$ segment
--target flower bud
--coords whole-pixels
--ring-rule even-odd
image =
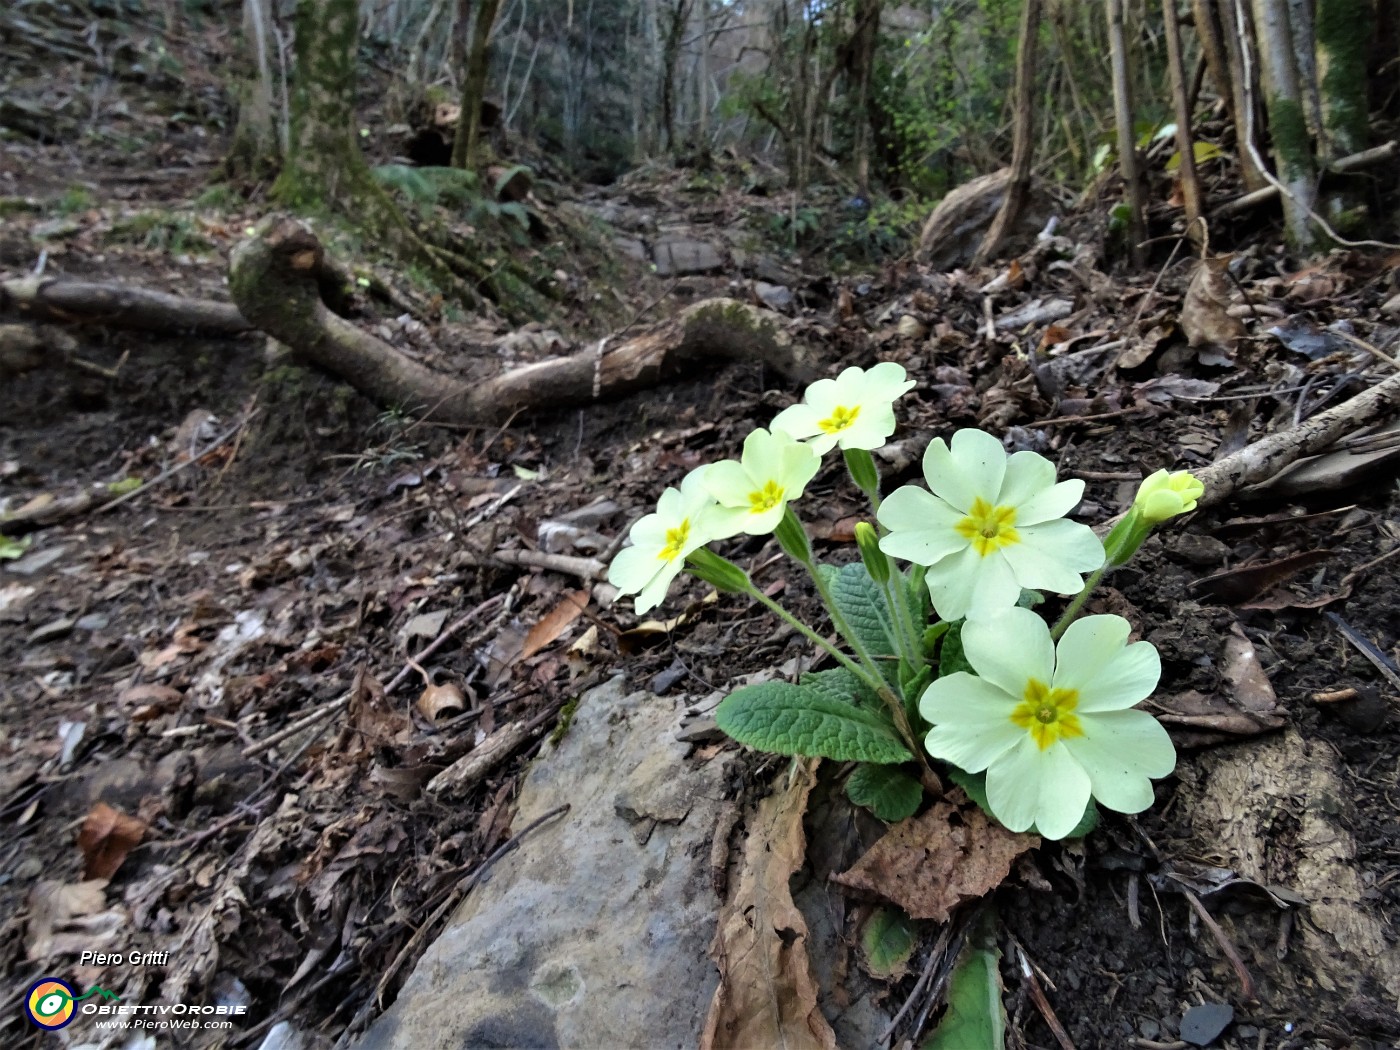
[[[774,531],[781,548],[790,556],[806,565],[813,564],[813,554],[811,544],[804,527],[791,507],[786,507],[783,518]]]
[[[1204,493],[1204,485],[1197,478],[1187,471],[1168,472],[1162,468],[1143,480],[1134,501],[1134,506],[1146,524],[1154,525],[1195,509],[1198,498]]]
[[[845,449],[842,455],[853,482],[871,499],[878,499],[879,485],[879,473],[870,451],[863,449]]]
[[[891,577],[891,569],[888,557],[879,547],[879,537],[874,528],[867,522],[858,522],[854,528],[855,539],[865,566],[871,577],[877,584],[884,586]]]
[[[735,564],[715,554],[707,548],[701,547],[689,553],[686,558],[686,567],[691,574],[712,585],[722,592],[737,593],[747,593],[753,589],[752,583],[746,572]]]

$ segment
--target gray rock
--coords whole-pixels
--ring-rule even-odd
[[[791,307],[793,303],[793,293],[788,287],[772,284],[758,280],[755,284],[755,293],[770,309],[782,311]]]
[[[718,975],[707,955],[718,909],[708,870],[709,841],[723,796],[724,760],[693,764],[684,758],[689,748],[676,740],[682,706],[648,693],[625,694],[621,678],[583,695],[567,735],[534,764],[522,788],[516,830],[567,802],[570,812],[532,832],[476,887],[410,976],[394,1006],[372,1026],[357,1050],[415,1047],[685,1048],[697,1045]]]
[[[677,238],[658,241],[653,252],[658,276],[678,276],[709,273],[721,270],[724,264],[719,252],[707,242]]]
[[[647,262],[648,258],[645,245],[642,241],[634,238],[618,236],[613,238],[613,245],[621,254],[640,262]]]
[[[1234,1010],[1230,1005],[1219,1003],[1205,1003],[1189,1008],[1183,1016],[1180,1028],[1180,1035],[1183,1040],[1195,1046],[1202,1047],[1208,1046],[1220,1036],[1233,1020]]]

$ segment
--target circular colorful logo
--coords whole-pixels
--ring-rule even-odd
[[[24,1003],[25,1014],[34,1025],[43,1029],[54,1030],[65,1027],[73,1020],[75,1013],[75,994],[72,988],[64,982],[53,978],[42,978],[30,987]]]

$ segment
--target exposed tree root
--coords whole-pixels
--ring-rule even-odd
[[[1269,435],[1195,473],[1205,485],[1205,492],[1199,502],[1202,507],[1220,503],[1245,486],[1267,480],[1301,457],[1317,453],[1347,434],[1384,422],[1400,409],[1400,375],[1395,375],[1341,404],[1314,416],[1298,426]]]
[[[503,374],[485,383],[469,384],[426,367],[325,309],[314,276],[324,268],[324,249],[311,231],[293,219],[269,218],[233,252],[229,287],[242,315],[319,367],[346,380],[359,391],[380,403],[414,406],[432,421],[463,425],[497,424],[519,411],[574,405],[650,387],[696,364],[717,359],[761,362],[798,384],[814,377],[810,353],[791,340],[779,315],[725,298],[697,303],[672,320],[618,340],[603,339],[595,351],[538,362]]]
[[[56,321],[79,321],[156,331],[197,331],[213,334],[237,334],[249,331],[252,327],[232,304],[209,300],[190,299],[135,287],[53,278],[25,277],[0,282],[0,310],[11,309],[31,318]]]

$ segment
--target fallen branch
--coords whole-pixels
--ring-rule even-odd
[[[136,287],[53,278],[29,276],[0,282],[0,310],[14,310],[29,317],[53,321],[93,323],[155,331],[196,331],[208,334],[236,335],[249,331],[252,327],[233,304],[209,300],[191,299]]]
[[[1268,436],[1195,473],[1206,487],[1198,505],[1205,507],[1220,503],[1245,486],[1267,480],[1299,458],[1317,453],[1351,432],[1384,422],[1400,408],[1400,375],[1394,375],[1341,404],[1310,418],[1300,425]]]
[[[234,250],[230,278],[231,294],[245,318],[322,369],[340,377],[378,403],[416,406],[432,422],[462,425],[490,425],[508,419],[514,412],[575,405],[651,387],[689,368],[719,359],[765,364],[795,383],[806,383],[815,376],[810,353],[792,340],[780,315],[729,299],[708,299],[689,308],[675,318],[624,339],[602,340],[593,351],[542,361],[513,370],[483,383],[468,383],[425,366],[324,308],[313,276],[323,268],[324,249],[310,229],[288,218],[270,218]]]
[[[1328,166],[1328,172],[1343,174],[1394,158],[1400,151],[1400,142],[1393,140],[1381,145],[1337,160]],[[1212,210],[1215,217],[1226,217],[1242,213],[1279,196],[1279,187],[1271,184],[1222,204]]]

